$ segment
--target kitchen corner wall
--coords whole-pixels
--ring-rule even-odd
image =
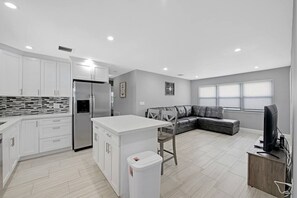
[[[12,97],[0,96],[0,117],[7,116],[33,115],[40,114],[65,113],[69,113],[69,98],[65,97]]]
[[[162,106],[183,105],[190,104],[191,100],[191,86],[190,81],[178,78],[162,75],[144,71],[138,70],[133,71],[114,78],[114,93],[115,97],[114,102],[114,111],[118,112],[122,115],[131,114],[142,116],[144,116],[147,108],[154,107]],[[165,82],[175,82],[175,96],[165,96]],[[119,82],[127,82],[127,87],[126,98],[119,98]]]
[[[282,68],[253,72],[233,75],[213,78],[197,80],[193,80],[191,83],[192,104],[198,104],[198,87],[204,85],[212,85],[228,83],[232,83],[250,81],[265,80],[269,79],[273,80],[274,84],[274,101],[278,108],[279,113],[278,116],[278,120],[279,128],[285,133],[290,133],[290,67],[282,67]],[[263,112],[256,112],[234,111],[224,111],[224,118],[235,119],[240,120],[241,124],[240,123],[241,127],[260,130],[263,130],[263,124],[264,116]]]

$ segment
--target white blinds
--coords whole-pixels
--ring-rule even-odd
[[[218,87],[219,93],[219,97],[240,97],[240,84],[229,84],[227,85],[219,85]]]
[[[209,98],[216,97],[216,86],[206,86],[204,87],[199,87],[199,97],[202,98]]]

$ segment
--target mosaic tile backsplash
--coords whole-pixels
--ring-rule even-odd
[[[62,113],[68,113],[69,111],[69,98],[65,97],[8,97],[0,96],[0,117],[12,116],[29,115],[45,114]]]

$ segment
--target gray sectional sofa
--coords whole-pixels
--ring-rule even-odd
[[[223,119],[223,107],[211,107],[192,105],[184,105],[182,106],[161,107],[151,108],[154,109],[159,109],[161,114],[161,110],[177,111],[178,118],[177,123],[177,134],[191,130],[196,129],[201,129],[228,134],[228,135],[232,135],[236,134],[239,130],[240,126],[240,122],[237,120]]]

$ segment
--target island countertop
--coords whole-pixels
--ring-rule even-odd
[[[122,135],[126,133],[140,130],[145,129],[153,129],[161,127],[163,127],[171,125],[171,123],[169,122],[151,119],[133,115],[121,115],[123,116],[103,117],[97,118],[93,118],[91,119],[94,123],[99,125],[100,126],[105,128],[111,132],[116,134],[117,135]]]

